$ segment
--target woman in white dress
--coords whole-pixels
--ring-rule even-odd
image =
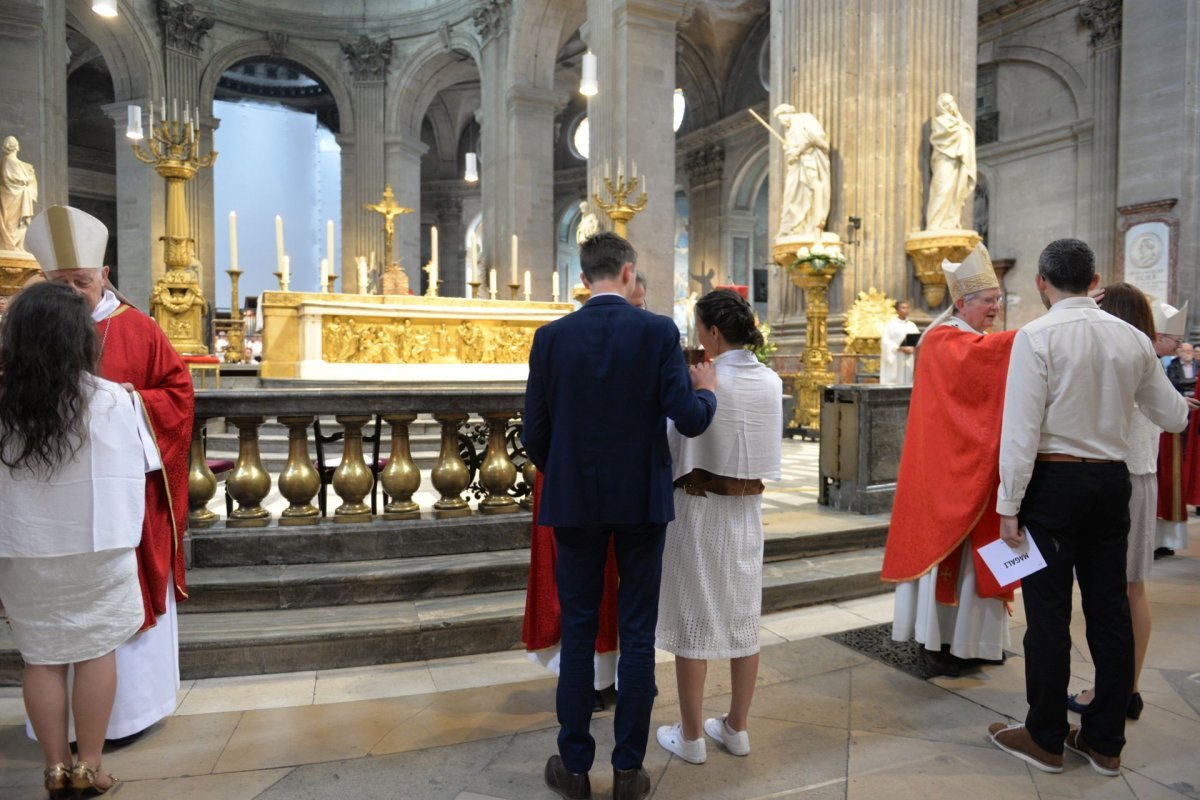
[[[668,429],[673,462],[675,519],[667,528],[656,646],[674,653],[682,722],[657,729],[659,745],[692,764],[706,761],[705,732],[733,755],[749,755],[747,720],[759,666],[759,626],[761,611],[763,540],[761,510],[762,480],[780,478],[782,427],[782,383],[778,375],[760,363],[749,348],[763,343],[750,305],[733,290],[714,290],[697,302],[695,310],[698,339],[714,363],[718,377],[717,410],[708,430],[691,440]],[[702,721],[703,692],[708,659],[731,659],[732,699],[727,715]]]
[[[94,376],[100,346],[84,300],[65,285],[45,283],[23,290],[9,306],[0,334],[0,519],[0,598],[24,663],[23,694],[26,710],[45,756],[44,784],[51,797],[104,794],[113,784],[113,778],[100,770],[102,750],[115,692],[115,648],[138,631],[144,617],[134,549],[140,541],[144,503],[145,454],[139,438],[134,401],[124,388]],[[73,766],[68,741],[68,704],[74,715],[79,760]],[[68,669],[74,667],[74,688],[68,695]]]

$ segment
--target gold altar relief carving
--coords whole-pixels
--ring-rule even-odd
[[[393,320],[330,316],[323,320],[322,341],[322,360],[331,363],[379,364],[517,364],[526,362],[535,330],[541,323],[522,324],[501,320],[460,320],[456,324],[445,320]]]

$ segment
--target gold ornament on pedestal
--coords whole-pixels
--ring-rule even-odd
[[[363,205],[366,210],[373,211],[383,216],[385,221],[385,250],[384,273],[394,267],[398,268],[398,263],[394,258],[394,221],[396,216],[413,213],[414,209],[401,206],[396,202],[392,187],[389,183],[385,188],[380,202],[372,205]],[[364,293],[365,287],[356,288],[359,293]]]
[[[804,291],[806,318],[805,346],[801,357],[802,371],[795,379],[794,393],[796,397],[795,413],[789,427],[814,431],[819,429],[821,388],[835,383],[835,375],[828,369],[833,357],[827,346],[828,287],[833,278],[845,263],[836,234],[819,234],[820,242],[810,237],[776,237],[772,252],[774,262],[787,271],[793,283]]]
[[[895,314],[895,301],[872,286],[868,291],[860,292],[855,302],[846,314],[845,327],[848,334],[846,352],[857,355],[865,371],[870,372],[878,372],[882,333],[885,325]]]
[[[135,157],[144,163],[151,164],[167,183],[166,233],[163,238],[166,273],[157,281],[151,296],[151,314],[177,351],[184,354],[207,354],[208,350],[203,340],[203,319],[209,308],[200,288],[199,277],[193,266],[195,243],[189,232],[184,185],[194,177],[199,169],[211,167],[217,157],[215,150],[202,157],[199,152],[198,115],[194,120],[187,105],[182,119],[178,118],[176,102],[170,119],[166,118],[166,104],[163,100],[161,121],[156,125],[151,105],[149,139],[141,139],[139,107],[131,107],[129,132]]]
[[[929,231],[910,234],[906,239],[906,251],[912,259],[915,275],[921,283],[924,298],[930,309],[940,307],[945,298],[946,286],[942,265],[943,259],[960,264],[982,240],[979,234],[970,230],[953,231]]]
[[[602,200],[598,191],[592,193],[595,205],[604,212],[612,223],[614,232],[623,238],[627,237],[627,224],[637,214],[646,209],[647,197],[644,186],[640,196],[631,203],[630,198],[635,195],[639,184],[644,183],[644,176],[638,179],[636,165],[633,165],[633,175],[627,180],[623,172],[623,163],[619,162],[615,184],[607,175],[602,180],[612,202],[607,203]]]

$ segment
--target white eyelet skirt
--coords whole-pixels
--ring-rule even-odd
[[[22,558],[0,558],[0,597],[18,649],[27,664],[44,665],[76,663],[100,657],[114,650],[138,631],[145,620],[135,552],[132,548],[65,556]]]

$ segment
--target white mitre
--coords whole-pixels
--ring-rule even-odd
[[[108,229],[100,220],[78,209],[67,206],[56,205],[47,208],[33,218],[28,227],[25,242],[26,247],[44,271],[96,268],[102,268],[108,240]]]
[[[987,249],[981,242],[960,264],[943,259],[942,268],[953,302],[966,295],[986,289],[1001,287],[994,271]]]
[[[1188,302],[1185,302],[1181,308],[1177,309],[1166,303],[1152,303],[1152,307],[1155,329],[1157,333],[1181,339],[1185,338],[1187,320]]]

